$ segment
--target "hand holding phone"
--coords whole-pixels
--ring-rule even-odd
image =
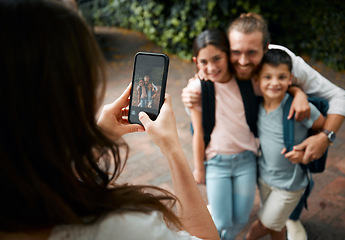
[[[138,52],[135,56],[133,73],[131,94],[128,117],[128,121],[131,123],[142,124],[139,119],[138,114],[143,111],[148,114],[151,120],[155,120],[159,113],[164,100],[167,78],[169,63],[169,58],[165,54],[142,52]]]
[[[143,127],[143,126],[135,124],[129,124],[125,117],[123,116],[127,116],[128,108],[128,99],[130,95],[131,90],[131,86],[130,84],[117,100],[104,106],[102,110],[98,120],[97,119],[97,124],[99,127],[108,138],[115,141],[122,136],[129,133],[136,132],[142,132],[146,130]]]
[[[168,93],[164,96],[166,97],[161,109],[160,114],[154,122],[143,112],[140,113],[140,119],[142,123],[145,128],[147,133],[152,141],[160,148],[162,152],[166,154],[170,151],[174,151],[180,147],[180,144],[177,130],[175,114],[174,114],[171,101],[171,97]]]

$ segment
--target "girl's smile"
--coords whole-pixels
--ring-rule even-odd
[[[210,80],[214,82],[226,82],[230,80],[230,75],[231,77],[228,67],[228,61],[227,54],[218,48],[213,45],[209,44],[204,48],[202,48],[199,52],[198,56],[193,58],[193,59],[196,63],[199,70],[201,71],[207,76],[208,80]]]

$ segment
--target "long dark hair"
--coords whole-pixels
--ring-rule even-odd
[[[217,29],[210,29],[202,32],[194,39],[193,46],[193,56],[197,57],[201,49],[207,47],[208,45],[212,45],[218,48],[222,51],[226,53],[229,60],[230,49],[229,51],[229,43],[225,33]]]
[[[168,206],[163,204],[161,200],[169,200],[173,206],[175,198],[166,191],[153,187],[159,192],[155,195],[145,192],[146,187],[140,186],[119,185],[109,188],[109,184],[118,177],[125,161],[121,161],[120,154],[121,147],[128,151],[127,144],[113,143],[97,127],[95,116],[104,94],[106,75],[106,63],[89,27],[76,11],[68,9],[58,1],[50,0],[2,0],[0,4],[0,30],[2,34],[0,41],[0,77],[1,81],[0,96],[1,111],[0,138],[0,188],[3,193],[0,199],[0,231],[17,231],[49,227],[59,224],[85,223],[111,211],[123,212],[128,211],[149,212],[153,210],[162,211],[167,220],[178,226],[180,222]],[[106,170],[101,170],[96,163],[101,157],[106,163]],[[115,169],[111,177],[108,176],[110,161],[114,162]]]

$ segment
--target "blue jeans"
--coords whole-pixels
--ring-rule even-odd
[[[244,228],[248,221],[253,205],[255,196],[257,177],[257,165],[255,153],[246,150],[245,152],[233,155],[223,155],[219,154],[205,162],[206,170],[206,187],[209,205],[211,206],[211,214],[218,231],[221,237],[226,240],[235,239],[237,234]]]
[[[148,98],[140,98],[140,106],[138,107],[147,107],[148,100],[146,99]]]

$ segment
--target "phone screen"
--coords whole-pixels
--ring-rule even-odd
[[[143,111],[147,113],[152,120],[155,120],[157,117],[164,100],[169,62],[169,58],[165,54],[151,53],[140,52],[135,55],[132,83],[131,98],[129,109],[129,114],[128,118],[130,123],[136,123],[141,124],[138,118],[139,112]]]

